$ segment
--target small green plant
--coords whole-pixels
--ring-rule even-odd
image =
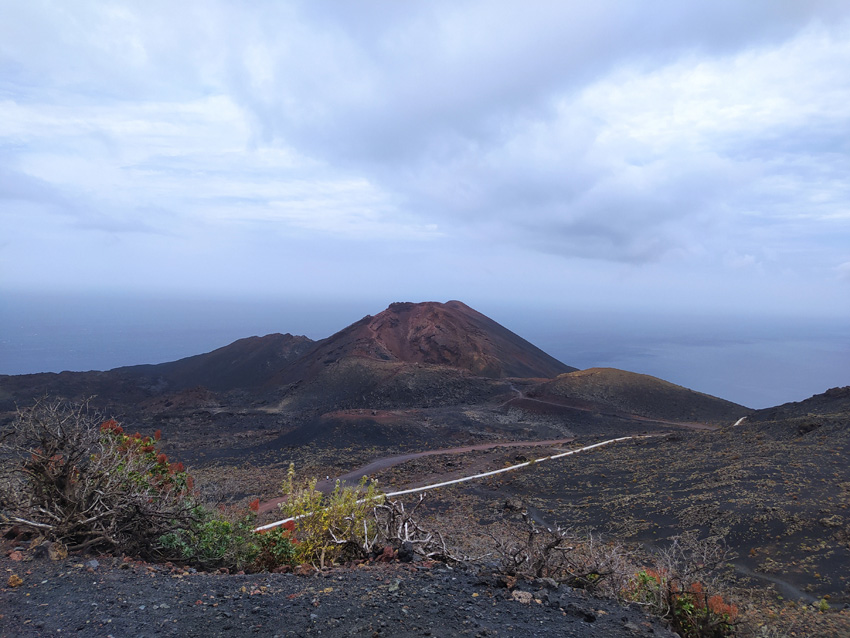
[[[259,569],[269,571],[285,565],[293,565],[297,562],[298,556],[297,547],[299,542],[294,535],[295,525],[293,521],[289,521],[278,527],[258,533],[255,538],[259,549],[253,564]]]
[[[637,572],[624,593],[626,599],[648,605],[655,614],[669,619],[673,627],[683,638],[721,638],[734,635],[736,621],[738,617],[738,610],[736,606],[728,603],[718,594],[710,595],[700,581],[694,581],[687,584],[670,575],[667,571],[648,568]]]
[[[208,569],[222,567],[240,570],[252,567],[261,550],[253,529],[255,522],[255,515],[232,508],[212,509],[198,503],[193,510],[193,517],[189,524],[160,537],[161,557],[193,565],[203,569]]]
[[[293,546],[295,560],[302,563],[308,563],[320,568],[346,557],[360,557],[371,545],[375,536],[374,506],[384,501],[374,483],[368,483],[365,476],[356,487],[347,486],[337,481],[333,492],[326,497],[316,489],[316,478],[300,483],[296,482],[294,466],[292,464],[282,487],[285,500],[280,506],[281,512],[294,522],[294,533],[299,542]]]

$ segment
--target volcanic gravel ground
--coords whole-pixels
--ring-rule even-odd
[[[846,458],[850,450],[850,432],[844,427],[824,436],[823,429],[786,440],[764,435],[761,431],[738,427],[714,433],[678,433],[665,437],[626,442],[493,478],[480,484],[493,490],[493,495],[511,495],[542,512],[548,522],[572,528],[591,528],[611,538],[652,544],[687,530],[721,537],[732,552],[740,574],[757,580],[753,585],[774,586],[783,596],[813,602],[827,595],[839,608],[850,603],[850,480]]]
[[[676,637],[657,622],[648,619],[635,608],[621,608],[612,602],[589,598],[565,587],[549,588],[544,584],[519,585],[514,591],[492,584],[492,579],[437,564],[381,564],[334,570],[308,576],[289,574],[228,575],[196,573],[180,569],[112,559],[74,556],[54,563],[47,559],[19,562],[0,559],[3,574],[0,592],[0,636],[5,638],[56,635],[133,637],[154,636],[510,636],[617,637],[649,636]],[[23,580],[18,586],[10,587],[12,575]]]

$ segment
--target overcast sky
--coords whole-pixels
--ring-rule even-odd
[[[846,0],[612,1],[237,2],[205,0],[115,2],[0,0],[0,290],[111,292],[264,297],[371,298],[535,304],[545,300],[588,308],[720,310],[841,316],[850,313],[850,4]]]

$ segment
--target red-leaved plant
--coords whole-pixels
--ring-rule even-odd
[[[97,548],[103,551],[116,551],[155,557],[161,535],[194,521],[191,478],[182,467],[169,464],[166,455],[156,450],[157,437],[145,437],[138,433],[129,436],[115,419],[98,419],[86,405],[44,400],[29,409],[19,411],[16,420],[0,432],[0,499],[10,520],[43,536],[65,543],[71,549]]]

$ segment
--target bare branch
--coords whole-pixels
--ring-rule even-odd
[[[174,489],[170,475],[157,462],[154,448],[102,427],[103,419],[85,404],[70,405],[57,401],[42,400],[31,408],[19,411],[15,422],[0,434],[0,510],[6,517],[32,529],[47,530],[50,536],[72,547],[93,547],[116,548],[132,553],[150,553],[160,537],[190,520],[192,503],[185,492]]]

